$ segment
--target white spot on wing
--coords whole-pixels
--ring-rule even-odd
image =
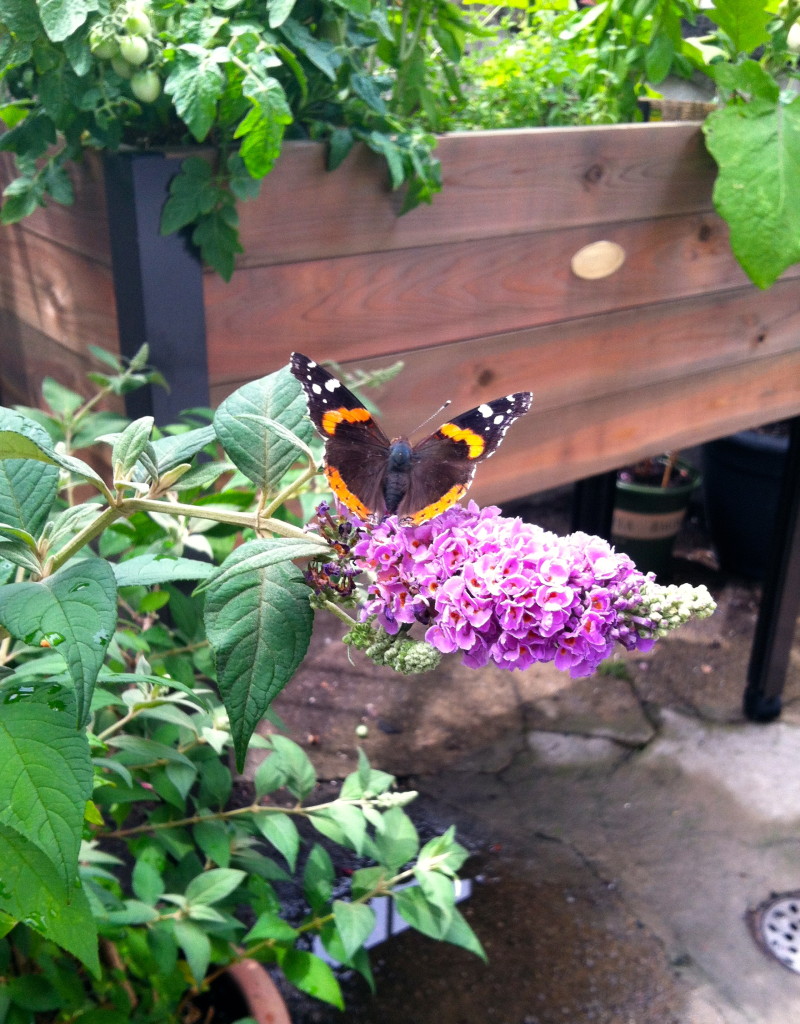
[[[334,391],[340,387],[340,382],[334,378],[330,378],[325,384],[325,388],[330,392]]]
[[[477,410],[484,418],[489,418],[492,414],[492,409],[490,405],[486,404],[482,404]]]

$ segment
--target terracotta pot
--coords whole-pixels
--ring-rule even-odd
[[[253,960],[244,960],[227,967],[227,973],[239,989],[248,1007],[248,1014],[259,1024],[291,1024],[290,1016],[279,990],[263,965]]]

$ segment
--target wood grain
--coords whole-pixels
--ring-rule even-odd
[[[742,287],[747,280],[730,252],[726,225],[710,213],[556,231],[263,268],[238,272],[229,285],[206,276],[205,295],[209,372],[212,387],[268,372],[281,364],[292,349],[341,362],[515,330],[625,308],[642,308],[649,304]],[[579,280],[570,269],[571,256],[582,246],[603,236],[622,245],[628,255],[623,267],[611,277],[595,281]],[[787,278],[800,274],[800,267],[787,271]]]
[[[111,260],[101,158],[96,153],[87,152],[81,162],[70,167],[69,172],[75,195],[74,204],[68,207],[52,201],[19,223],[18,229],[36,236],[66,250],[73,251],[110,268]],[[11,154],[0,153],[0,181],[3,187],[15,176]],[[0,227],[0,261],[5,265],[6,233],[8,229]]]
[[[337,171],[325,173],[325,148],[317,143],[289,142],[263,186],[259,198],[242,207],[242,239],[245,251],[238,265],[244,267],[406,248],[585,225],[709,211],[715,168],[704,146],[700,125],[683,123],[456,133],[440,138],[436,153],[441,162],[444,187],[431,204],[398,217],[402,197],[390,191],[384,161],[364,147],[356,147]]]
[[[4,271],[0,278],[0,308],[41,333],[57,340],[64,348],[77,354],[83,352],[89,343],[114,350],[117,346],[116,306],[110,268],[76,251],[71,251],[17,225],[0,229]]]
[[[735,364],[662,384],[633,389],[622,396],[603,397],[561,408],[557,413],[534,409],[511,428],[500,452],[482,466],[471,495],[481,502],[494,502],[528,494],[622,466],[644,456],[697,444],[738,430],[799,413],[800,407],[800,348],[754,364]]]

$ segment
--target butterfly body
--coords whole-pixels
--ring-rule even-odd
[[[414,446],[404,436],[389,440],[362,402],[323,367],[298,352],[291,356],[291,370],[305,391],[312,420],[325,442],[325,473],[331,489],[341,503],[362,520],[377,521],[390,514],[397,514],[405,524],[418,524],[441,513],[462,497],[472,480],[478,463],[494,453],[512,422],[530,409],[532,398],[530,392],[520,392],[486,403],[454,418]]]

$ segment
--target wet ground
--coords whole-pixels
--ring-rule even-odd
[[[780,721],[763,727],[743,722],[741,700],[759,597],[758,585],[717,571],[701,519],[696,517],[680,537],[674,578],[708,585],[720,605],[712,619],[684,627],[648,655],[624,656],[605,674],[578,681],[543,665],[521,673],[464,670],[449,660],[436,673],[409,679],[374,667],[357,654],[351,663],[330,627],[317,630],[309,660],[275,705],[294,738],[306,746],[322,780],[340,778],[353,768],[356,745],[363,745],[374,765],[397,774],[403,787],[421,791],[414,811],[425,830],[454,823],[473,856],[462,873],[473,879],[473,892],[460,906],[485,946],[489,962],[407,931],[374,948],[372,958],[379,993],[373,997],[359,979],[344,978],[348,1009],[344,1015],[310,999],[290,997],[295,1024],[484,1024],[789,1024],[800,1019],[800,978],[758,950],[746,925],[746,913],[772,892],[800,888],[800,636],[795,645]],[[534,522],[567,533],[569,495],[560,492],[527,511]],[[367,725],[367,737],[356,738],[357,726]]]

